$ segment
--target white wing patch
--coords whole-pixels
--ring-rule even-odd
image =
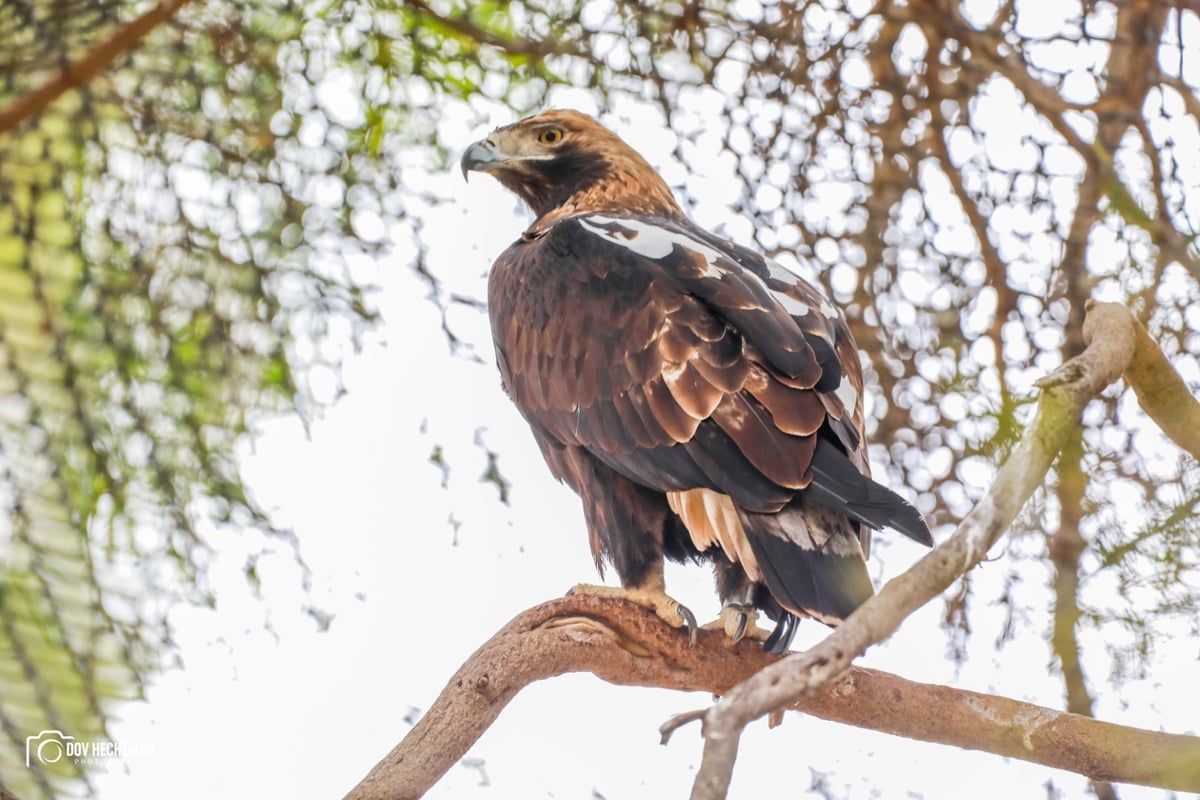
[[[819,310],[822,315],[831,318],[840,313],[830,302],[820,287],[814,282],[787,267],[778,261],[770,258],[765,258],[769,276],[773,279],[790,286],[801,286],[814,294],[821,300]],[[793,312],[796,317],[804,314]]]
[[[850,381],[848,375],[843,375],[841,382],[835,392],[836,395],[842,403],[847,413],[852,414],[858,401],[858,395],[857,391]]]
[[[722,262],[733,263],[728,255],[679,231],[672,231],[637,219],[593,214],[578,218],[582,227],[608,241],[645,257],[658,260],[668,257],[676,246],[702,258],[705,265],[701,276],[719,281],[729,270]],[[770,278],[791,287],[800,287],[820,299],[819,313],[830,319],[840,314],[819,289],[775,260],[767,258],[765,262]],[[756,273],[748,269],[737,272],[742,279],[753,282],[772,296],[787,313],[794,317],[804,317],[812,311],[812,306],[784,292],[773,289]]]
[[[648,258],[661,259],[670,255],[676,245],[702,257],[706,262],[705,277],[720,279],[724,271],[716,263],[726,255],[705,244],[677,231],[672,231],[631,218],[616,218],[599,215],[590,215],[579,220],[582,226],[605,239]],[[615,223],[633,235],[627,235],[598,226]]]
[[[819,299],[820,303],[817,309],[826,318],[836,318],[840,313],[838,309],[832,305],[820,287],[776,260],[769,258],[764,258],[768,271],[769,276],[776,281],[792,287],[798,287]],[[776,296],[780,303],[794,316],[799,317],[809,313],[811,307],[806,304],[802,304],[782,293],[777,292]]]
[[[789,269],[778,261],[770,258],[764,258],[770,277],[782,283],[794,286],[802,282],[807,282],[803,277]]]
[[[793,317],[802,317],[806,315],[810,312],[810,307],[804,303],[783,292],[772,291],[772,294],[778,303]]]

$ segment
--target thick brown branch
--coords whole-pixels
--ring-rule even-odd
[[[722,632],[702,631],[696,647],[645,609],[611,598],[580,596],[560,599],[528,610],[509,623],[469,658],[414,729],[347,796],[347,800],[397,800],[420,797],[460,758],[522,688],[535,681],[570,672],[588,671],[610,683],[723,693],[776,660],[750,641],[732,647]],[[821,691],[808,696],[791,707],[821,718],[918,739],[981,750],[1077,772],[1099,779],[1139,783],[1184,790],[1200,788],[1200,738],[1151,732],[1096,721],[1000,697],[912,682],[884,672],[855,668]]]
[[[740,734],[749,722],[820,689],[843,674],[864,650],[890,636],[909,614],[946,589],[957,578],[978,563],[1016,517],[1032,493],[1043,484],[1051,464],[1077,426],[1085,404],[1121,375],[1131,362],[1136,347],[1130,329],[1124,322],[1129,313],[1116,305],[1088,303],[1089,314],[1085,334],[1090,346],[1039,383],[1043,391],[1035,418],[1002,468],[988,493],[958,527],[953,536],[904,573],[886,584],[878,595],[864,604],[819,645],[769,666],[733,690],[705,714],[705,753],[692,793],[693,800],[723,798],[727,793]]]
[[[119,29],[113,36],[97,45],[82,58],[68,65],[55,77],[36,89],[20,95],[0,111],[0,133],[11,130],[23,121],[37,115],[48,105],[65,92],[81,85],[91,79],[121,54],[136,44],[153,29],[168,19],[185,4],[188,0],[164,0]]]
[[[851,659],[895,630],[904,617],[980,560],[1040,484],[1065,439],[1075,430],[1084,404],[1123,373],[1150,395],[1150,403],[1177,402],[1182,380],[1161,391],[1143,371],[1160,351],[1124,307],[1089,302],[1084,335],[1090,346],[1046,380],[1038,415],[999,474],[992,489],[951,538],[906,573],[893,580],[818,647],[777,662],[750,642],[732,648],[721,633],[704,631],[696,648],[646,610],[616,600],[586,596],[566,598],[525,611],[468,659],[417,727],[347,795],[353,800],[421,797],[468,749],[523,686],[567,672],[588,671],[611,683],[711,692],[726,698],[703,716],[708,735],[701,775],[716,781],[697,785],[699,791],[725,792],[741,730],[754,718],[786,705],[823,718],[918,739],[983,750],[1073,771],[1098,781],[1139,783],[1186,791],[1200,790],[1200,738],[1140,731],[1005,699],[947,688],[912,683],[892,675],[848,667]],[[711,772],[712,755],[724,746],[729,770]],[[712,737],[714,726],[726,736]]]

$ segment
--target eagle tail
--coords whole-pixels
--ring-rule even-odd
[[[834,626],[874,594],[857,537],[849,521],[830,509],[798,499],[774,514],[740,511],[743,527],[764,582],[775,601],[786,611],[799,616],[809,616]]]
[[[903,498],[859,472],[841,450],[823,437],[819,437],[811,466],[813,479],[805,493],[810,500],[845,514],[851,518],[874,529],[891,528],[926,546],[932,546],[933,542],[929,528],[917,510]]]

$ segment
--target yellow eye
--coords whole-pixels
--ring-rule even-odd
[[[541,131],[538,136],[538,143],[549,145],[554,145],[560,142],[564,136],[562,129],[555,127],[551,127]]]

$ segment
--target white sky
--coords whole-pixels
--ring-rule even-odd
[[[126,706],[112,732],[119,742],[154,744],[154,754],[116,765],[96,780],[102,800],[232,797],[340,798],[408,731],[410,709],[426,710],[464,658],[514,615],[595,576],[577,498],[551,480],[524,425],[500,390],[482,317],[455,315],[456,329],[476,344],[485,366],[448,358],[436,311],[399,254],[376,269],[385,324],[359,354],[348,357],[344,377],[349,393],[312,426],[309,438],[294,419],[269,422],[244,462],[249,485],[280,524],[294,526],[314,581],[307,596],[285,545],[259,564],[266,604],[249,597],[241,571],[251,544],[226,536],[211,573],[219,604],[215,611],[179,607],[172,616],[184,667],[157,678],[147,701]],[[567,676],[532,686],[517,697],[469,755],[483,766],[456,766],[428,796],[436,798],[619,798],[687,796],[702,751],[698,726],[681,729],[666,748],[658,746],[658,725],[675,713],[705,706],[708,696],[608,686],[589,676]],[[816,770],[840,797],[1001,798],[1047,796],[1047,780],[1073,798],[1086,796],[1083,778],[985,754],[904,740],[791,714],[778,730],[755,723],[745,737],[730,797],[805,796]],[[1050,665],[1047,616],[1039,613],[1001,653],[991,646],[1003,622],[1002,608],[974,603],[969,659],[959,672],[946,658],[937,603],[912,616],[894,638],[859,661],[922,682],[945,683],[1061,707],[1062,681]],[[455,281],[482,288],[486,266],[527,224],[512,198],[483,175],[464,186],[456,174],[436,179],[461,202],[438,211],[425,232],[434,262],[455,267]],[[1185,637],[1161,643],[1152,680],[1128,683],[1119,698],[1108,689],[1103,643],[1085,633],[1100,718],[1176,732],[1196,732],[1197,643]],[[702,618],[713,618],[718,608],[707,568],[670,569],[667,587]],[[511,508],[499,504],[495,487],[478,482],[485,460],[473,440],[480,427],[513,486]],[[894,575],[924,551],[884,534],[871,566],[877,578]],[[662,132],[606,119],[657,165],[670,159]],[[1002,553],[977,570],[976,597],[995,597],[1011,564]],[[1030,605],[1047,608],[1046,575],[1027,563]],[[487,130],[451,120],[447,134],[465,145]],[[435,443],[443,446],[451,469],[448,488],[428,458]],[[311,603],[335,615],[327,632],[320,632],[302,609]],[[795,647],[816,641],[825,629],[804,623]],[[1124,800],[1163,796],[1159,792],[1122,786]],[[592,110],[580,95],[566,94],[556,104]]]

